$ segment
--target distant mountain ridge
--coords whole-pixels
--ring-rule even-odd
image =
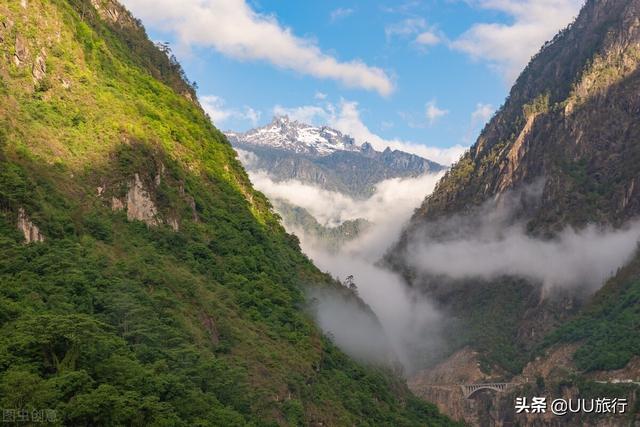
[[[225,132],[232,143],[236,142],[249,145],[253,145],[315,156],[321,156],[330,154],[336,151],[359,151],[359,148],[353,138],[327,126],[317,127],[291,119],[287,116],[275,116],[269,125],[249,130],[243,133]]]
[[[373,194],[376,184],[386,179],[415,177],[430,173],[437,173],[446,168],[442,165],[416,155],[388,148],[381,152],[377,151],[368,142],[358,145],[353,138],[327,126],[318,127],[292,120],[286,116],[279,116],[266,126],[250,130],[244,133],[226,132],[227,137],[235,148],[254,154],[245,159],[245,166],[250,170],[264,170],[276,181],[297,180],[320,187],[327,190],[340,192],[359,199],[366,198]]]

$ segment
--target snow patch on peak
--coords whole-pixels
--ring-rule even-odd
[[[339,131],[325,126],[318,127],[292,120],[287,116],[276,116],[268,125],[241,133],[225,132],[232,143],[236,143],[290,151],[295,153],[322,156],[329,155],[336,151],[360,151],[360,148],[352,137],[343,134]]]

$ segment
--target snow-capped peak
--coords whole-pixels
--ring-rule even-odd
[[[324,126],[318,127],[292,120],[287,116],[276,116],[268,125],[248,131],[244,133],[226,132],[227,136],[233,143],[246,144],[289,151],[297,153],[321,156],[328,155],[336,151],[359,151],[360,149],[356,144],[354,139],[347,135],[343,135],[340,131]]]

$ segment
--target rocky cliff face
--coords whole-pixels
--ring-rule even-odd
[[[588,1],[575,22],[541,49],[515,83],[505,104],[488,124],[468,154],[463,157],[423,205],[414,222],[427,221],[438,216],[463,210],[542,177],[546,178],[542,201],[535,215],[535,225],[538,229],[551,230],[569,224],[580,225],[588,221],[619,222],[638,213],[640,206],[633,196],[637,188],[635,168],[640,150],[635,142],[640,132],[638,122],[634,119],[640,106],[637,95],[640,78],[637,71],[640,52],[639,4],[635,1],[603,0]]]
[[[611,304],[635,298],[638,277],[630,273],[617,285],[608,285],[589,299],[574,292],[550,292],[534,281],[512,278],[451,280],[426,273],[419,274],[405,261],[417,239],[446,239],[446,231],[440,226],[453,216],[479,216],[486,205],[501,206],[513,191],[539,186],[540,192],[534,200],[519,200],[505,225],[523,222],[527,235],[547,240],[569,226],[580,228],[588,224],[604,224],[619,227],[640,214],[639,178],[640,174],[640,123],[637,119],[640,109],[640,0],[589,0],[574,23],[545,45],[518,78],[502,108],[487,125],[472,148],[446,175],[416,213],[396,249],[390,253],[388,260],[409,282],[431,294],[450,317],[465,326],[450,329],[459,332],[448,335],[454,349],[465,343],[478,351],[484,374],[509,380],[519,373],[531,357],[531,351],[543,345],[552,332],[574,316],[582,317],[581,306],[594,307],[607,295],[617,295],[606,300]],[[507,403],[498,396],[491,407],[485,405],[484,418],[471,406],[462,406],[438,397],[441,393],[427,388],[422,394],[436,400],[451,414],[489,425],[503,425],[513,421],[512,416],[498,410]],[[583,395],[591,386],[585,385],[588,371],[596,366],[615,366],[606,362],[589,364],[583,351],[571,346],[567,358],[582,363],[574,371],[572,386],[562,390],[571,395]],[[630,419],[563,419],[544,420],[528,417],[516,421],[524,425],[563,424],[613,425]],[[570,322],[574,336],[567,332],[553,342],[571,342],[589,337],[591,349],[595,348],[594,340],[604,343],[604,337],[594,338],[580,326]],[[588,308],[591,331],[606,323],[604,310]],[[537,373],[543,382],[559,384],[570,376],[544,371]],[[620,339],[628,343],[637,340],[637,330],[630,331]],[[556,357],[549,352],[539,363],[548,363]],[[434,373],[428,369],[421,378],[428,378]],[[470,228],[464,231],[471,236],[478,231]],[[606,351],[607,345],[602,344],[597,352]],[[620,364],[626,364],[630,357],[622,357]],[[628,349],[625,354],[637,354],[637,350]],[[417,391],[421,382],[419,377],[414,383]],[[630,397],[635,392],[620,392]],[[501,360],[498,354],[510,354]],[[510,361],[521,359],[510,367]]]

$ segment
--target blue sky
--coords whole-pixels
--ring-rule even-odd
[[[472,143],[484,123],[503,101],[512,82],[539,46],[572,20],[579,10],[582,0],[324,0],[123,0],[125,4],[142,20],[153,40],[169,42],[190,78],[198,83],[201,102],[219,128],[242,131],[269,122],[275,112],[317,124],[328,124],[354,136],[360,142],[370,140],[378,150],[387,146],[404,149],[448,164]]]

